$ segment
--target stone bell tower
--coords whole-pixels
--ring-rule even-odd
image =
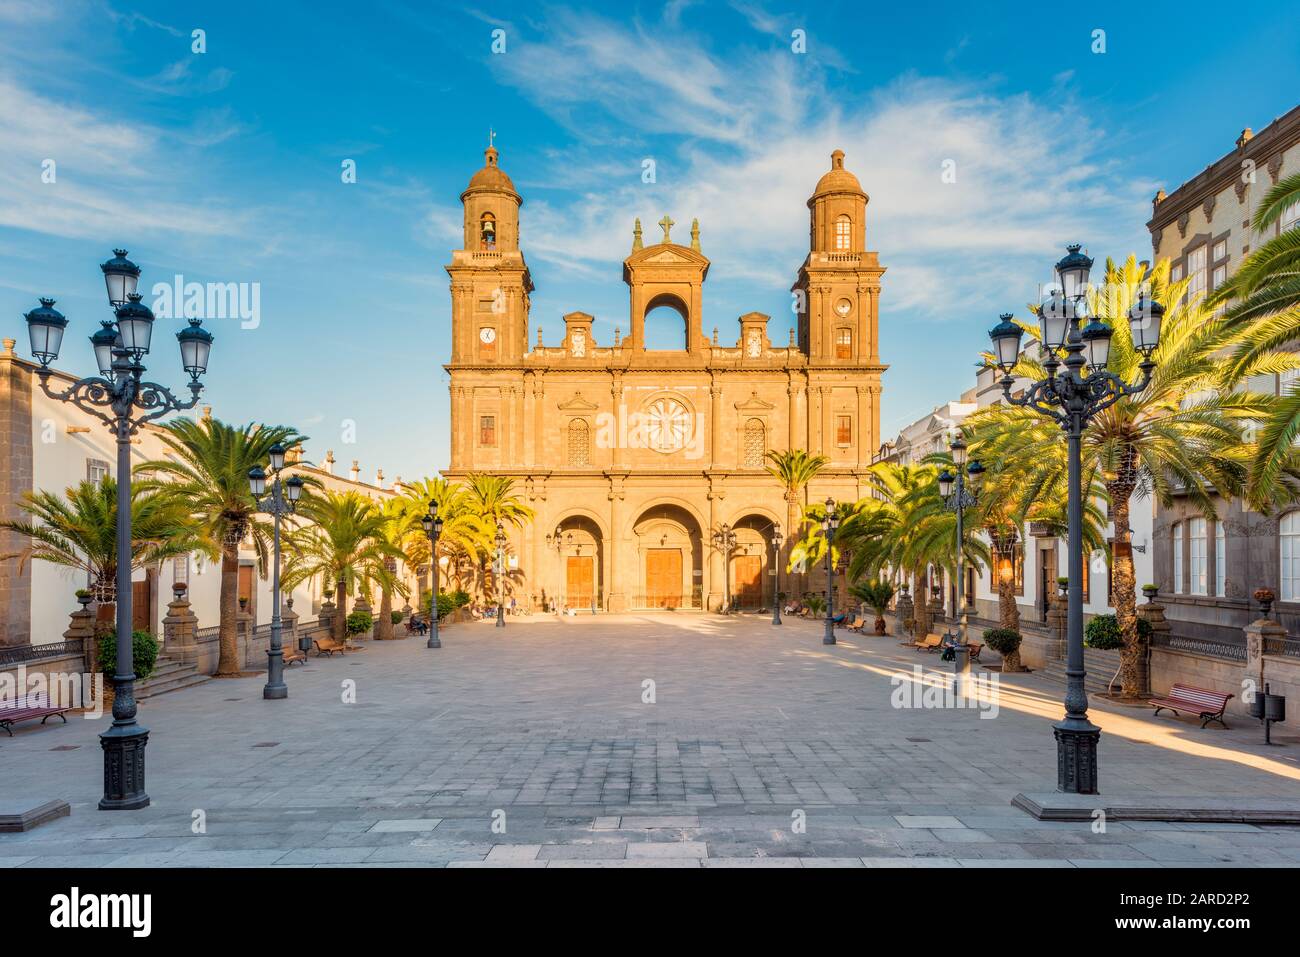
[[[485,152],[485,165],[473,175],[461,197],[464,213],[463,248],[452,252],[452,263],[446,267],[451,279],[452,364],[500,366],[519,363],[528,349],[528,311],[533,284],[519,242],[519,213],[522,201],[510,178],[498,166],[498,151],[491,144]]]

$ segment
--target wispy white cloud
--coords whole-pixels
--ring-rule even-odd
[[[925,318],[951,317],[954,303],[1025,302],[1034,287],[1029,271],[1050,262],[1064,242],[1079,237],[1096,249],[1125,253],[1145,241],[1141,224],[1152,183],[1125,181],[1098,150],[1107,133],[1077,107],[1063,86],[1046,101],[1022,94],[1005,95],[972,83],[907,76],[859,101],[843,101],[808,61],[784,50],[718,56],[699,35],[561,14],[551,20],[551,31],[499,59],[501,77],[574,132],[578,147],[551,161],[545,186],[568,192],[525,207],[527,252],[577,276],[597,268],[603,276],[626,249],[633,216],[651,224],[667,209],[683,224],[698,215],[718,275],[786,286],[807,248],[807,198],[838,147],[870,196],[867,239],[889,268],[886,305]],[[757,29],[777,30],[777,19],[758,8],[737,5]],[[655,156],[657,183],[641,183],[641,158]],[[943,181],[947,160],[956,182]]]

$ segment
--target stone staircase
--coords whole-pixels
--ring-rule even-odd
[[[199,673],[194,663],[188,663],[163,655],[159,655],[154,673],[146,680],[136,686],[136,699],[144,699],[199,684],[210,680],[208,675]]]
[[[1103,651],[1085,647],[1085,668],[1087,672],[1085,680],[1085,688],[1088,694],[1104,694],[1119,667],[1120,656],[1118,651]],[[1045,667],[1038,669],[1036,673],[1059,681],[1063,684],[1067,681],[1065,659],[1052,659],[1047,662]]]

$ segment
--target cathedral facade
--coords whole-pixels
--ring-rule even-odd
[[[638,221],[622,272],[629,291],[628,332],[598,339],[593,316],[577,310],[563,316],[564,338],[557,345],[530,338],[530,296],[534,288],[521,243],[520,196],[492,148],[462,194],[465,239],[449,263],[452,339],[450,363],[451,440],[449,480],[479,471],[509,476],[537,517],[522,529],[511,530],[510,560],[520,603],[554,602],[579,609],[720,608],[730,593],[732,606],[769,606],[775,589],[794,594],[824,587],[819,576],[786,573],[788,553],[806,502],[859,499],[878,439],[882,365],[878,351],[877,316],[883,269],[866,245],[867,196],[837,150],[810,198],[810,248],[791,289],[798,329],[775,343],[769,335],[769,316],[754,311],[738,317],[729,336],[706,324],[704,286],[710,266],[693,223],[688,245],[673,241],[669,216],[659,223],[663,240],[647,245]],[[765,469],[765,452],[796,448],[828,457],[829,466],[794,501]],[[685,327],[684,348],[668,351],[646,347],[646,315],[665,306]],[[772,544],[778,527],[786,542],[777,553]]]

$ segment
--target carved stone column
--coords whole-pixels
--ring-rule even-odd
[[[1151,635],[1149,639],[1143,637],[1139,630],[1139,642],[1140,652],[1137,670],[1137,688],[1132,694],[1142,694],[1150,691],[1150,682],[1149,665],[1151,644],[1170,633],[1171,627],[1164,614],[1165,606],[1155,601],[1150,601],[1145,604],[1139,605],[1137,609],[1138,617],[1147,621],[1151,627]],[[1131,694],[1127,688],[1123,690],[1126,695]]]

